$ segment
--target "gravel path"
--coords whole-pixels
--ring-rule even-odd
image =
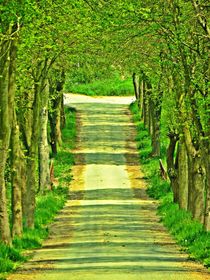
[[[36,251],[33,258],[28,262],[16,273],[8,277],[8,280],[55,280],[59,279],[66,280],[162,280],[205,280],[210,279],[208,272],[200,265],[187,260],[187,256],[179,252],[179,249],[160,223],[156,214],[156,202],[148,198],[145,192],[145,185],[143,175],[139,169],[138,156],[135,141],[135,129],[128,108],[131,98],[117,98],[111,97],[93,98],[76,95],[66,95],[65,102],[76,108],[80,124],[77,145],[75,151],[76,164],[73,169],[74,180],[71,182],[69,199],[65,207],[59,214],[50,229],[50,237],[45,242],[43,248]]]

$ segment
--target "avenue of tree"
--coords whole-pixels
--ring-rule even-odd
[[[210,227],[210,117],[209,76],[210,78],[209,57],[210,27],[209,14],[210,6],[203,0],[132,1],[123,0],[79,0],[75,1],[71,0],[41,0],[15,1],[3,0],[0,5],[0,241],[10,245],[13,237],[22,235],[23,227],[33,228],[36,203],[36,194],[47,192],[51,188],[49,158],[55,156],[62,142],[61,131],[65,124],[63,101],[63,88],[67,74],[82,65],[88,65],[86,72],[90,69],[96,73],[103,68],[111,71],[110,65],[119,71],[130,74],[133,78],[136,98],[139,106],[140,114],[151,135],[152,143],[152,156],[161,157],[161,137],[160,133],[162,124],[166,124],[169,141],[167,152],[167,169],[174,196],[174,200],[181,208],[189,210],[195,219],[199,220],[208,231]],[[12,208],[12,218],[8,213],[8,207]],[[11,196],[7,194],[11,187]]]

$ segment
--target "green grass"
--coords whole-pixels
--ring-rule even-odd
[[[35,228],[30,230],[25,228],[23,235],[21,238],[14,237],[12,248],[0,243],[0,279],[5,279],[6,272],[9,272],[16,268],[20,263],[26,260],[25,254],[26,250],[40,248],[44,239],[46,239],[48,235],[48,226],[53,220],[58,211],[63,208],[67,198],[68,190],[66,183],[71,180],[71,173],[70,175],[71,167],[74,162],[71,150],[74,144],[76,133],[76,120],[75,111],[67,107],[66,112],[66,127],[64,128],[62,133],[63,137],[63,144],[58,153],[54,161],[55,176],[59,178],[59,186],[50,191],[49,191],[44,194],[38,194],[36,198],[35,224]]]
[[[159,166],[158,159],[150,157],[151,147],[151,140],[147,131],[144,126],[139,117],[138,107],[136,103],[132,103],[130,107],[137,130],[137,135],[136,139],[139,150],[140,162],[147,181],[148,188],[147,191],[150,197],[154,198],[159,200],[158,214],[159,214],[163,223],[181,246],[182,246],[183,250],[187,251],[191,259],[197,260],[203,263],[206,267],[210,268],[210,232],[207,233],[199,222],[193,220],[191,214],[185,210],[179,209],[179,206],[173,202],[173,193],[172,193],[169,181],[164,181],[159,174]],[[162,152],[163,162],[165,163],[167,139],[161,143],[163,143]],[[166,130],[163,126],[163,132]]]
[[[71,154],[71,149],[73,149],[76,135],[76,113],[74,109],[70,108],[66,108],[65,112],[66,118],[66,125],[62,132],[62,134],[63,144],[61,150],[60,148],[54,160],[54,166],[55,164],[54,173],[55,177],[59,179],[59,184],[65,185],[67,186],[71,180],[72,179],[71,172],[71,168],[74,163],[74,159],[72,153]]]
[[[101,80],[97,80],[87,84],[71,84],[71,82],[70,81],[66,83],[65,88],[66,91],[70,92],[83,94],[91,96],[129,96],[134,94],[132,80],[130,79],[123,80],[118,77],[116,77],[112,79]]]

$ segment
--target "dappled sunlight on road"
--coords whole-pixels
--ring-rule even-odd
[[[187,255],[180,253],[178,247],[161,224],[156,214],[157,203],[147,197],[144,176],[139,167],[139,161],[135,140],[135,129],[128,108],[131,98],[92,98],[74,95],[66,96],[66,103],[76,108],[80,124],[77,137],[77,145],[74,152],[75,158],[75,165],[72,170],[74,178],[70,185],[69,198],[64,208],[57,216],[50,228],[50,236],[45,242],[43,248],[37,250],[32,259],[28,262],[15,274],[9,277],[8,280],[55,280],[59,279],[66,280],[155,280],[206,280],[210,278],[205,269],[200,265],[189,261]]]

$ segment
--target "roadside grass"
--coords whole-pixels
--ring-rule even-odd
[[[68,191],[68,184],[71,179],[71,167],[74,163],[73,156],[71,153],[71,149],[73,148],[76,135],[76,122],[75,111],[70,108],[66,108],[66,125],[62,132],[63,140],[63,144],[58,153],[54,161],[54,172],[59,181],[59,185],[51,190],[42,195],[38,193],[36,200],[35,223],[35,228],[30,230],[25,228],[22,238],[14,237],[12,247],[9,247],[0,242],[0,280],[6,279],[7,273],[15,269],[23,262],[27,260],[29,256],[28,251],[29,250],[42,247],[42,241],[48,237],[48,226],[53,220],[58,211],[62,209],[67,199]]]
[[[116,78],[100,80],[96,80],[90,83],[84,84],[86,83],[80,84],[73,84],[69,81],[66,82],[65,89],[68,93],[69,92],[84,94],[90,96],[129,96],[134,94],[133,85],[132,86],[132,81],[131,79],[127,79],[123,80],[118,77],[114,77]]]
[[[76,114],[75,109],[66,107],[65,109],[66,123],[65,127],[62,132],[62,138],[63,142],[62,147],[58,152],[54,160],[54,165],[55,167],[54,172],[54,176],[59,179],[59,184],[63,186],[68,186],[68,185],[72,178],[71,173],[71,169],[74,163],[74,159],[72,154],[71,151],[73,149],[75,141],[76,135]]]
[[[203,228],[203,225],[192,219],[192,215],[187,211],[179,208],[177,204],[173,203],[173,193],[172,193],[169,181],[164,181],[160,175],[158,158],[150,157],[151,149],[151,140],[148,133],[140,119],[137,103],[131,103],[130,109],[133,115],[133,119],[136,125],[137,135],[136,139],[139,152],[139,157],[143,172],[144,172],[148,187],[147,192],[149,196],[160,201],[159,202],[158,213],[160,217],[160,220],[176,240],[178,244],[182,246],[181,248],[189,254],[189,258],[200,262],[209,269],[210,267],[210,232],[206,232]],[[162,152],[163,150],[162,159],[165,163],[166,155],[166,147],[163,147]],[[167,141],[163,142],[167,144]]]

